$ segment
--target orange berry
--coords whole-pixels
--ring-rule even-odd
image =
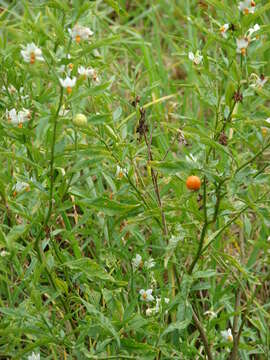
[[[186,181],[186,185],[189,190],[199,190],[201,185],[201,182],[199,177],[195,176],[189,176]]]

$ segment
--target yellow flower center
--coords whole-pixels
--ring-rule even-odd
[[[73,89],[69,86],[68,85],[67,90],[68,94],[71,94],[72,90]]]
[[[225,27],[223,25],[220,29],[220,32],[223,32],[221,33],[225,32]]]
[[[36,57],[34,52],[33,51],[30,55],[30,63],[32,64],[36,63],[35,62]]]
[[[71,71],[73,68],[73,64],[71,63],[69,64],[68,65],[68,66]]]
[[[80,43],[81,39],[81,38],[78,34],[75,39],[77,43]]]
[[[142,296],[145,301],[147,298],[147,294],[145,292]]]
[[[241,48],[241,53],[244,57],[246,54],[246,48]]]
[[[248,15],[249,13],[249,9],[247,8],[246,7],[243,11],[245,15]]]
[[[233,341],[233,337],[234,336],[230,335],[229,334],[228,339],[231,343]]]
[[[256,5],[254,1],[251,1],[251,6],[254,7],[256,6],[254,5]]]
[[[23,126],[23,123],[19,123],[18,126],[20,128],[24,127]]]

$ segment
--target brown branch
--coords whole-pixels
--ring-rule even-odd
[[[210,345],[206,336],[206,334],[201,323],[196,314],[194,310],[195,309],[192,309],[193,317],[194,322],[196,327],[200,334],[200,336],[204,345],[205,351],[207,355],[208,359],[209,360],[213,360],[213,357],[212,357]]]
[[[163,227],[163,232],[166,237],[168,233],[168,232],[166,220],[164,212],[162,208],[162,204],[158,183],[158,175],[151,166],[151,175],[152,181],[160,210],[161,211],[161,215]],[[152,142],[152,132],[151,132],[149,141],[146,134],[147,130],[147,127],[145,123],[145,110],[142,108],[140,108],[140,128],[143,133],[144,138],[147,148],[148,157],[148,161],[153,161],[153,157],[151,148]]]
[[[235,302],[235,313],[234,317],[232,333],[233,337],[233,347],[231,351],[230,360],[236,360],[237,358],[238,349],[239,343],[238,331],[239,315],[240,305],[241,295],[241,291],[239,290],[237,290]]]

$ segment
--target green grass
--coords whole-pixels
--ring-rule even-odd
[[[270,358],[269,266],[270,252],[269,156],[270,140],[269,80],[262,88],[253,86],[263,73],[266,78],[270,73],[269,2],[257,1],[254,14],[244,15],[238,10],[238,1],[196,0],[68,1],[3,1],[0,16],[0,155],[2,167],[0,175],[0,358],[33,360],[32,353],[39,354],[41,359],[130,359],[161,360],[170,359],[261,360]],[[42,50],[43,61],[26,62],[20,53],[23,46],[33,42]],[[261,29],[253,35],[245,56],[236,53],[236,39],[242,38],[257,22]],[[89,27],[94,33],[90,39],[77,42],[71,39],[68,29],[76,24]],[[23,126],[11,122],[6,111],[31,111]],[[202,185],[198,191],[187,190],[186,181],[190,175],[199,176]],[[67,75],[78,77],[70,95],[59,80]],[[79,66],[92,67],[97,72],[85,80],[77,74]],[[189,58],[187,53],[201,51],[203,61],[196,65]],[[153,301],[145,302],[140,294],[141,289],[152,289]],[[220,35],[220,26],[230,24],[226,39]],[[85,114],[87,123],[79,125],[75,119],[77,114]],[[232,339],[222,335],[227,329],[232,329]],[[141,257],[134,266],[134,259],[138,253]],[[153,259],[154,267],[146,266]]]

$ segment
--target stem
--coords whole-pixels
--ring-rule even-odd
[[[54,157],[56,138],[57,119],[59,114],[60,109],[62,105],[63,97],[63,89],[61,86],[59,104],[56,112],[54,117],[53,118],[54,122],[53,127],[53,136],[51,146],[50,172],[50,182],[49,203],[49,208],[43,225],[40,229],[39,233],[37,234],[34,246],[37,252],[39,260],[42,264],[42,261],[44,257],[43,251],[40,245],[40,241],[43,230],[45,230],[51,216],[53,203],[53,199],[54,179]]]
[[[195,312],[193,308],[192,307],[193,319],[195,324],[200,334],[202,341],[203,342],[206,354],[207,354],[208,360],[213,360],[213,358],[211,352],[210,343],[209,345],[208,340],[202,325]]]
[[[163,228],[163,232],[166,237],[167,237],[168,233],[168,229],[167,227],[166,220],[164,212],[162,208],[162,204],[157,178],[158,180],[158,174],[154,171],[152,167],[151,168],[151,175],[152,181],[156,195],[161,214]],[[147,146],[148,156],[148,161],[153,161],[153,157],[151,148],[152,140],[152,133],[151,133],[149,142],[146,135],[146,129],[144,126],[143,130],[143,134],[145,142]],[[141,117],[140,121],[145,122],[145,110],[141,107],[140,112]]]
[[[237,290],[235,302],[235,314],[234,319],[232,332],[233,336],[233,348],[231,352],[231,356],[230,358],[231,360],[235,360],[237,359],[238,347],[239,343],[238,338],[238,331],[239,315],[238,311],[239,311],[241,296],[241,291],[239,290]]]
[[[270,142],[269,142],[249,160],[244,163],[239,167],[236,169],[235,174],[236,174],[245,167],[251,163],[258,157],[268,148],[270,147]]]
[[[242,320],[238,333],[235,337],[234,341],[234,345],[231,351],[230,355],[228,359],[231,360],[236,360],[237,352],[238,347],[239,345],[241,334],[243,330],[245,322],[246,322],[248,313],[249,307],[253,302],[258,292],[263,284],[270,279],[270,273],[268,273],[261,282],[255,289],[253,292],[253,293],[246,305],[245,311],[244,311],[242,316]],[[236,347],[236,351],[235,349]]]
[[[206,176],[204,176],[204,186],[203,199],[204,217],[204,224],[202,229],[198,247],[197,252],[191,265],[188,271],[188,274],[191,275],[193,270],[201,255],[203,248],[203,244],[206,234],[208,226],[209,225],[207,216],[206,199],[207,195],[206,188]]]

